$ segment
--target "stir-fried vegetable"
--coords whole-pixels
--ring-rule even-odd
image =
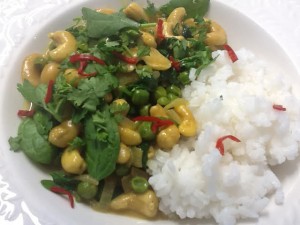
[[[150,2],[146,9],[133,2],[118,13],[113,10],[98,10],[82,8],[82,17],[75,19],[75,24],[68,29],[51,34],[52,41],[47,52],[43,55],[31,55],[25,58],[22,75],[23,83],[18,85],[18,89],[23,96],[32,106],[29,110],[19,110],[18,115],[23,118],[16,137],[9,139],[12,150],[23,150],[27,156],[36,162],[52,165],[61,172],[51,172],[52,180],[41,181],[44,186],[54,192],[68,195],[73,208],[73,195],[82,201],[89,202],[96,208],[119,210],[133,210],[149,217],[155,216],[158,208],[158,200],[147,181],[147,160],[155,154],[157,148],[168,151],[180,140],[181,136],[190,137],[196,134],[196,122],[185,100],[181,98],[181,88],[190,83],[189,72],[191,68],[197,68],[197,74],[214,60],[211,53],[215,49],[229,49],[222,31],[222,42],[213,43],[210,39],[212,30],[210,21],[202,19],[209,6],[209,0],[172,0],[158,9]],[[231,136],[226,136],[217,141],[217,148],[224,154],[222,141],[226,138],[238,141]],[[124,207],[118,204],[129,199],[131,201]],[[46,69],[49,64],[55,64],[55,69],[50,70]],[[150,203],[156,206],[150,210],[146,206]],[[59,38],[65,40],[63,44],[55,40]],[[233,58],[233,50],[228,51]]]

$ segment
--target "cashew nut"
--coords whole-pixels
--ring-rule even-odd
[[[178,128],[179,128],[180,134],[181,134],[186,137],[191,137],[196,135],[197,130],[197,126],[196,121],[190,109],[184,104],[176,106],[175,105],[174,109],[180,117],[182,121],[180,124]]]
[[[54,127],[50,130],[48,140],[50,141],[49,142],[58,147],[63,148],[67,147],[70,142],[76,137],[78,136],[79,132],[79,126],[74,124],[73,124],[71,120],[68,120],[63,122],[57,126]]]
[[[151,110],[149,111],[151,116],[156,117],[163,117],[168,118],[168,116],[166,112],[162,106],[158,104],[153,106],[149,109]]]
[[[133,2],[129,4],[123,11],[127,17],[128,17],[138,22],[142,20],[149,22],[149,18],[147,14],[146,14],[144,10],[141,6],[134,2]]]
[[[49,62],[49,63],[45,65],[41,73],[40,80],[41,83],[46,83],[46,84],[51,80],[56,80],[56,78],[58,75],[60,71],[60,65],[58,63],[54,62]]]
[[[172,125],[162,130],[157,134],[156,141],[158,147],[164,150],[171,150],[174,145],[177,144],[180,138],[180,134],[179,130],[176,125]]]
[[[152,47],[150,49],[150,54],[147,56],[142,57],[142,60],[149,66],[153,69],[156,70],[163,71],[169,69],[171,66],[171,62],[156,49]]]
[[[120,143],[120,148],[118,157],[117,162],[117,163],[122,164],[126,164],[131,158],[131,152],[130,148],[123,143]]]
[[[58,31],[51,33],[48,35],[50,39],[52,39],[55,43],[57,47],[52,50],[49,51],[48,54],[51,59],[57,62],[61,62],[62,61],[66,58],[72,53],[76,51],[77,47],[76,39],[75,38],[70,32],[66,31]]]
[[[164,37],[169,38],[173,37],[179,39],[179,40],[183,40],[185,38],[181,35],[177,36],[174,35],[174,32],[173,32],[176,26],[179,26],[179,33],[182,33],[182,29],[181,24],[186,14],[186,12],[185,8],[181,7],[180,7],[173,10],[168,17],[166,21],[164,21],[163,26],[163,31]]]
[[[110,208],[114,210],[132,210],[145,216],[151,218],[155,216],[156,216],[158,209],[158,199],[154,192],[155,191],[149,190],[142,194],[136,194],[131,192],[129,193],[125,193],[120,195],[114,199],[112,201],[110,204]]]
[[[130,146],[139,145],[142,141],[142,139],[139,133],[138,132],[131,129],[125,127],[119,126],[119,130],[120,138],[121,142],[125,144],[126,145]]]
[[[147,32],[143,31],[141,31],[142,34],[141,39],[145,45],[151,47],[156,48],[157,46],[157,44],[154,36],[151,34]]]
[[[65,149],[61,157],[61,164],[64,170],[69,173],[74,174],[81,174],[85,171],[86,167],[86,164],[83,158],[82,158],[78,149],[71,149],[73,150],[66,148],[68,149]]]
[[[212,46],[212,47],[216,46],[220,46],[226,44],[227,42],[227,36],[225,30],[217,23],[215,21],[209,20],[210,26],[210,32],[207,33],[206,37],[205,42],[208,46]],[[208,21],[207,18],[206,21]]]
[[[22,80],[28,80],[33,86],[37,86],[40,82],[40,76],[41,72],[39,68],[37,67],[35,63],[37,59],[42,57],[42,55],[35,53],[26,57],[23,62],[21,76]]]

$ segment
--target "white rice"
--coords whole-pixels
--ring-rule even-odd
[[[292,93],[291,86],[282,74],[276,74],[271,71],[248,50],[242,49],[237,52],[239,60],[234,63],[230,61],[227,52],[223,51],[214,52],[214,56],[218,56],[215,62],[207,68],[196,78],[195,71],[191,71],[190,78],[194,81],[183,90],[183,97],[189,100],[189,105],[198,123],[198,137],[183,140],[169,152],[159,150],[154,159],[148,162],[149,171],[152,175],[149,181],[160,199],[160,210],[169,215],[176,214],[181,218],[208,218],[213,217],[219,225],[235,225],[238,218],[257,218],[269,202],[270,195],[276,193],[276,203],[283,203],[283,196],[280,182],[274,173],[270,170],[269,165],[276,165],[296,158],[299,152],[300,130],[300,102]],[[225,155],[221,156],[219,152],[215,147],[217,139],[226,135],[233,135],[240,139],[240,143],[228,140],[224,141]],[[273,110],[273,104],[283,105],[287,110],[283,111]]]

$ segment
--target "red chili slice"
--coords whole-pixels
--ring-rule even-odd
[[[274,104],[273,107],[273,109],[280,111],[286,111],[286,108],[281,105],[278,105]]]
[[[238,60],[238,58],[236,54],[232,48],[227,44],[226,44],[223,46],[226,51],[227,51],[230,58],[233,63]]]
[[[29,110],[18,110],[18,111],[17,115],[21,117],[31,117],[35,114],[35,110],[33,109]]]
[[[53,79],[52,81],[51,79],[48,83],[48,85],[46,95],[44,99],[44,101],[46,104],[50,102],[52,98],[54,83]]]
[[[90,73],[89,74],[84,72],[84,70],[88,64],[88,61],[93,61],[101,65],[105,65],[105,62],[101,59],[92,55],[88,54],[75,54],[71,56],[70,57],[69,59],[71,63],[81,62],[80,63],[80,65],[78,69],[78,74],[82,75],[80,76],[89,77],[94,76],[97,74],[96,72]]]
[[[128,57],[124,55],[121,54],[121,53],[113,51],[115,52],[111,53],[121,60],[129,64],[137,64],[139,60],[137,57]]]
[[[152,122],[152,124],[151,129],[153,133],[156,133],[159,127],[168,126],[173,125],[174,123],[173,121],[166,119],[161,119],[157,117],[149,116],[139,116],[132,119],[134,121],[145,121]]]
[[[232,135],[228,135],[221,137],[217,140],[215,148],[216,147],[218,149],[221,155],[224,155],[224,147],[223,142],[225,139],[229,139],[236,142],[242,142],[239,139]]]
[[[165,38],[163,32],[163,25],[164,21],[162,19],[158,19],[157,26],[157,31],[156,29],[157,37],[159,40],[163,40]]]
[[[71,56],[70,57],[69,59],[71,63],[73,63],[81,61],[94,61],[99,64],[101,65],[105,65],[105,62],[101,59],[92,55],[88,54],[75,54]]]
[[[60,194],[67,195],[72,209],[73,207],[74,209],[74,200],[73,196],[71,192],[63,188],[57,186],[53,186],[49,189],[53,192]]]
[[[181,68],[180,62],[175,60],[173,56],[169,56],[169,59],[171,62],[172,67],[178,72],[182,69]]]

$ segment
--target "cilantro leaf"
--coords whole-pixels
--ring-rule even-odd
[[[100,105],[103,100],[103,97],[108,93],[112,91],[112,89],[116,88],[118,83],[117,79],[113,76],[107,73],[102,75],[101,75],[87,79],[83,79],[79,82],[78,87],[77,89],[73,89],[73,91],[72,92],[68,94],[68,100],[72,102],[76,107],[80,107],[89,111],[95,112],[98,105]]]

